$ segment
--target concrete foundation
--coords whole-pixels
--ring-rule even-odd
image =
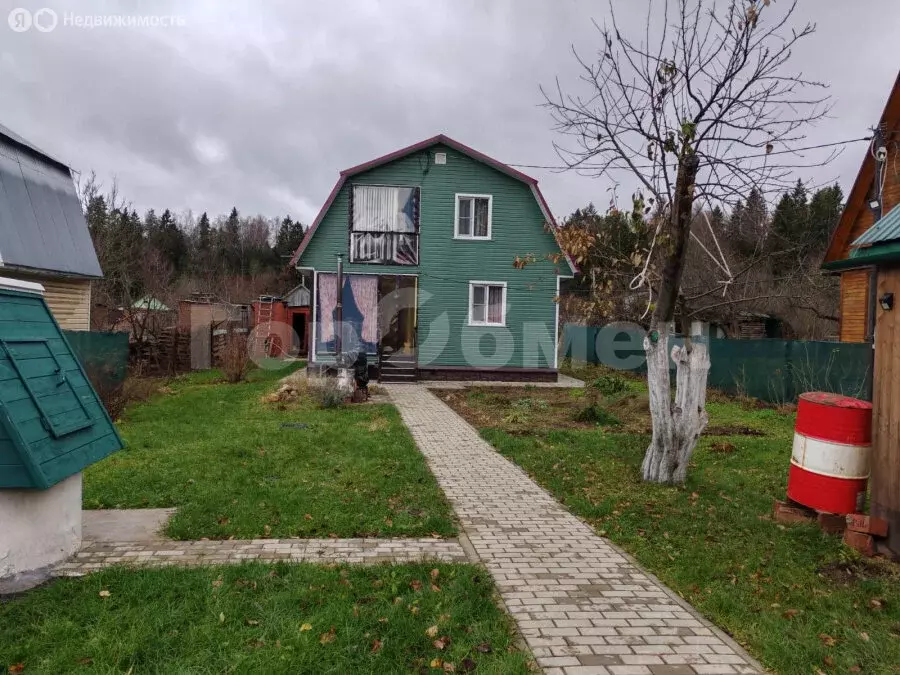
[[[24,489],[0,489],[0,580],[7,580],[47,568],[74,554],[80,547],[82,539],[82,475],[78,473],[46,490]]]

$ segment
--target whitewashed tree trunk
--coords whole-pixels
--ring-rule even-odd
[[[670,326],[662,321],[656,328],[659,338],[654,342],[648,335],[643,342],[647,357],[649,400],[652,423],[652,437],[642,465],[643,480],[668,484],[680,484],[685,481],[690,460],[699,438],[709,421],[705,409],[705,400],[707,377],[710,366],[707,339],[686,339],[684,346],[672,347],[671,356],[676,365],[676,390],[673,402],[670,386],[670,373],[668,365]]]

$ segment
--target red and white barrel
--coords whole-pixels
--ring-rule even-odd
[[[808,392],[800,395],[796,421],[787,492],[789,499],[816,510],[836,514],[853,513],[862,510],[870,469],[872,404],[868,402],[841,395],[822,392]]]

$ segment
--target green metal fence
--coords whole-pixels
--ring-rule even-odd
[[[116,388],[124,381],[127,375],[129,352],[129,341],[128,334],[119,332],[77,331],[63,330],[64,334],[95,388],[109,390]]]
[[[795,401],[798,395],[805,391],[828,391],[867,399],[871,374],[871,346],[867,344],[771,339],[745,340],[711,338],[709,342],[711,366],[708,380],[709,386],[734,394],[741,394],[776,403]],[[612,367],[638,372],[646,372],[642,346],[644,333],[636,327],[604,327],[565,325],[563,336],[563,355],[576,361],[607,364]]]

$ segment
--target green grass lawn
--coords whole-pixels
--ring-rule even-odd
[[[900,673],[900,575],[896,566],[861,560],[835,537],[823,534],[816,526],[783,526],[770,519],[773,498],[784,499],[794,419],[791,413],[740,405],[717,396],[708,406],[711,426],[764,431],[765,436],[716,436],[703,438],[695,455],[687,483],[682,489],[646,484],[640,480],[640,466],[649,438],[643,434],[617,433],[611,428],[541,430],[541,416],[536,414],[531,430],[482,427],[484,437],[594,528],[634,555],[641,563],[749,649],[766,666],[781,674],[844,673]],[[533,389],[521,394],[533,398],[542,394]]]
[[[84,480],[85,508],[128,508],[179,507],[168,528],[168,535],[177,539],[283,537],[406,537],[456,534],[450,508],[394,407],[389,405],[350,405],[336,409],[317,409],[311,402],[283,405],[266,404],[260,401],[288,371],[255,370],[240,384],[218,383],[215,371],[180,377],[149,401],[130,406],[118,425],[128,448],[87,469]],[[282,424],[306,424],[306,428],[287,428]]]
[[[213,568],[168,568],[137,571],[115,568],[80,578],[59,580],[13,600],[0,600],[0,669],[5,673],[147,673],[368,673],[443,672],[445,662],[457,672],[506,674],[527,673],[527,656],[514,648],[510,620],[495,606],[490,576],[478,567],[466,565],[415,565],[360,567],[251,564]]]

